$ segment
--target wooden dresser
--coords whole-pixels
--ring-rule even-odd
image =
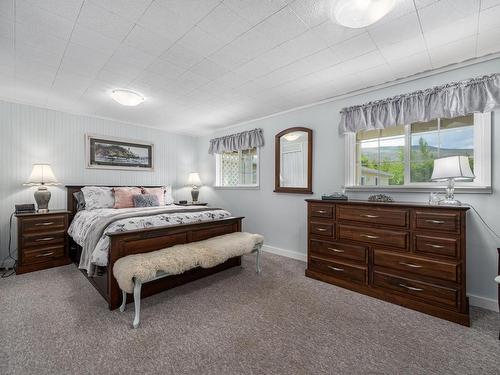
[[[69,211],[59,211],[56,210],[45,213],[25,213],[16,215],[18,226],[18,260],[16,273],[20,274],[63,265],[71,263],[68,252],[68,235],[67,235]]]
[[[308,261],[306,276],[327,282],[432,315],[464,325],[469,326],[469,310],[466,292],[466,214],[469,207],[457,207],[432,206],[416,203],[381,203],[362,201],[348,201],[336,202],[308,199]]]

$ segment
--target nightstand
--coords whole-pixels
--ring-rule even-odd
[[[68,220],[70,212],[65,210],[52,210],[46,213],[24,213],[15,215],[17,219],[18,249],[18,261],[16,270],[16,274],[20,274],[68,264],[71,263],[68,252],[68,237],[67,233],[68,225]]]
[[[176,205],[183,206],[206,206],[209,204],[207,203],[201,203],[199,202],[195,203],[191,202],[185,203],[177,203],[179,202],[175,203]]]

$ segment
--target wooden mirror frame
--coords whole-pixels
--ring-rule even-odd
[[[274,192],[279,193],[313,194],[312,189],[312,169],[313,147],[313,130],[308,128],[302,127],[293,127],[284,130],[279,133],[275,136],[275,187]],[[308,136],[308,146],[307,155],[308,159],[307,164],[308,171],[307,182],[307,187],[302,188],[288,187],[280,187],[280,170],[281,154],[280,139],[285,135],[291,133],[299,131],[306,132]]]

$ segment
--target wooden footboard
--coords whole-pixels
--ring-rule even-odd
[[[242,217],[233,217],[215,221],[192,224],[186,224],[156,228],[152,228],[109,234],[110,240],[110,252],[107,270],[107,292],[98,287],[98,279],[94,280],[93,284],[107,300],[111,310],[119,307],[121,300],[121,292],[112,272],[114,263],[120,258],[129,255],[149,252],[180,244],[198,241],[225,234],[241,231],[241,225]],[[142,298],[170,288],[241,264],[241,257],[236,257],[212,269],[195,269],[186,273],[165,278],[144,286],[142,290]]]

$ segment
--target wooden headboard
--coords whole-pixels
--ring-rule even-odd
[[[77,212],[77,202],[73,194],[76,192],[80,191],[83,187],[88,186],[99,186],[106,187],[111,185],[66,185],[67,193],[67,210],[71,212],[70,215],[69,222],[70,224],[74,216]],[[153,188],[162,187],[162,185],[158,185],[152,186],[143,185],[142,187],[149,188]],[[122,187],[129,186],[131,185],[114,185],[111,187]]]

